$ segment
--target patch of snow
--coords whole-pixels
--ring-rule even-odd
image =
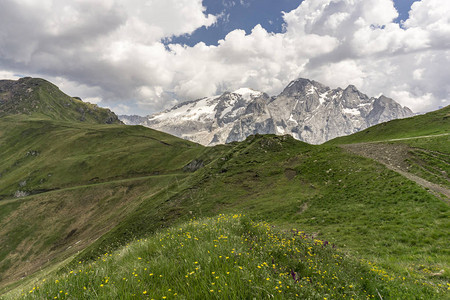
[[[313,95],[316,91],[314,87],[315,86],[311,86],[307,92],[306,96],[307,95]]]
[[[291,81],[290,84],[285,88],[288,88],[295,84],[296,81]]]
[[[258,97],[262,95],[262,92],[257,91],[249,88],[241,88],[237,90],[232,93],[237,94],[238,94],[242,96],[245,100],[249,100],[253,97]]]
[[[213,119],[215,114],[215,109],[218,103],[216,96],[201,99],[191,103],[186,104],[171,110],[153,116],[151,119],[156,120],[164,120],[177,119],[180,121],[198,120],[201,118],[206,118]]]
[[[283,127],[277,126],[276,125],[277,133],[278,134],[285,134],[285,129]]]
[[[245,107],[241,107],[237,109],[232,112],[231,117],[235,117],[239,115],[242,115],[245,111],[246,108]]]
[[[354,127],[357,128],[361,128],[362,124],[361,120],[357,120],[353,122]]]
[[[359,110],[355,108],[349,109],[348,108],[344,108],[343,111],[344,113],[354,115],[360,115],[360,111]]]
[[[293,120],[293,115],[291,114],[288,120],[289,121],[290,121],[296,124],[297,126],[298,124],[298,123],[294,118]]]
[[[358,107],[363,107],[371,105],[371,103],[361,103],[363,104],[359,104]]]
[[[326,100],[328,92],[326,92],[319,95],[319,100],[321,105],[326,102]]]
[[[298,98],[295,104],[294,104],[291,110],[291,112],[294,111],[299,103],[303,103],[305,101],[300,101]]]
[[[233,107],[233,105],[232,107],[231,105],[227,107],[223,110],[221,115],[220,118],[222,118],[228,114],[228,113],[232,111]]]
[[[339,92],[333,95],[332,97],[333,101],[334,99],[342,97],[343,92],[341,91],[339,91]]]

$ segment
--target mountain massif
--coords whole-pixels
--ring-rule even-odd
[[[447,299],[450,269],[448,261],[450,163],[450,106],[427,114],[380,124],[349,136],[337,138],[322,145],[311,145],[287,135],[251,135],[243,141],[207,147],[142,126],[126,126],[104,118],[109,112],[63,94],[53,85],[41,79],[22,79],[20,85],[2,89],[0,124],[0,280],[0,299],[254,299],[377,299]],[[249,117],[248,126],[266,126],[263,111],[276,101],[263,93],[242,89],[224,95],[214,109],[220,112],[223,123],[237,115]],[[206,109],[217,97],[202,99],[203,113],[215,113]],[[180,115],[185,116],[199,111],[180,104]]]
[[[244,140],[250,135],[257,134],[274,134],[281,135],[288,134],[299,140],[312,144],[320,144],[337,137],[351,134],[377,124],[395,119],[409,117],[413,115],[412,111],[407,107],[403,107],[393,100],[384,96],[376,98],[371,98],[358,91],[356,87],[351,85],[344,89],[331,89],[315,81],[301,78],[290,83],[281,94],[275,97],[270,97],[264,93],[245,88],[240,89],[234,92],[183,103],[161,113],[146,117],[130,116],[118,116],[126,124],[142,125],[208,146]]]

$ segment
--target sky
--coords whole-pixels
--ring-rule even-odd
[[[417,112],[427,112],[450,104],[450,1],[444,0],[187,0],[0,0],[0,79],[15,79],[26,76],[46,78],[68,94],[113,110],[118,114],[132,114],[145,115],[159,112],[181,102],[219,94],[246,86],[276,96],[293,80],[300,77],[312,79],[334,88],[354,85],[362,92],[370,96],[386,95]]]

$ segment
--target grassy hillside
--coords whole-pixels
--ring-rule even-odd
[[[4,299],[116,299],[147,299],[250,299],[255,298],[298,299],[381,299],[439,299],[445,293],[445,289],[436,289],[423,282],[392,274],[373,263],[345,255],[327,241],[312,237],[299,230],[281,231],[265,222],[254,222],[245,216],[235,215],[220,215],[214,218],[195,220],[157,233],[148,238],[136,241],[115,252],[105,253],[94,262],[84,263],[80,261],[72,270],[60,275],[41,278],[25,290],[10,294]]]
[[[60,261],[84,249],[122,221],[140,205],[144,199],[163,190],[183,177],[179,175],[153,176],[145,178],[119,181],[58,191],[12,200],[0,201],[0,268],[0,280],[3,285],[11,283],[36,271]]]
[[[104,200],[98,210],[99,216],[94,214],[86,226],[86,232],[99,225],[100,212],[106,216],[108,227],[95,237],[100,237],[80,253],[69,266],[74,267],[78,261],[90,261],[137,238],[142,238],[164,227],[186,221],[193,217],[214,216],[221,213],[235,213],[244,212],[257,221],[268,221],[284,229],[297,228],[322,239],[326,239],[354,257],[371,261],[391,273],[412,280],[424,281],[436,290],[449,281],[449,266],[447,241],[450,211],[448,205],[431,195],[424,189],[396,173],[370,160],[354,155],[334,146],[311,146],[288,137],[266,136],[254,136],[243,142],[203,150],[196,159],[197,163],[203,161],[206,166],[194,172],[165,182],[147,185],[156,188],[142,195],[129,210],[122,212],[118,218],[116,208],[125,206],[120,200],[127,188],[122,187],[121,196],[110,190],[110,195],[116,195],[113,200]],[[9,214],[9,220],[22,214],[25,219],[35,219],[38,211],[31,206],[23,206],[21,213]],[[76,226],[71,226],[71,220],[67,224],[50,247],[65,239]],[[61,252],[78,241],[77,237],[69,238],[67,243],[62,243]],[[49,248],[41,248],[32,255],[41,256]],[[92,207],[96,207],[99,198],[92,198]],[[79,194],[67,195],[68,203]],[[38,202],[30,201],[29,205],[39,206]],[[135,183],[137,195],[140,187]],[[108,204],[115,201],[115,205]]]
[[[204,148],[200,146],[153,130],[137,126],[111,125],[99,125],[57,121],[28,117],[19,115],[0,118],[0,154],[2,158],[0,162],[0,172],[2,180],[0,186],[0,199],[20,195],[34,194],[39,192],[126,178],[178,172]]]
[[[184,179],[190,173],[182,169],[203,151],[204,147],[162,133],[138,126],[112,125],[101,125],[58,121],[21,115],[0,118],[0,154],[2,158],[0,162],[0,279],[3,285],[37,270],[50,262],[59,261],[83,249],[107,232],[130,214],[141,204],[142,200]]]
[[[71,97],[60,91],[58,87],[43,79],[26,77],[28,78],[22,78],[16,81],[10,80],[0,80],[0,117],[19,114],[36,116],[49,118],[53,120],[72,121],[103,124],[120,124],[118,117],[108,109],[101,108],[96,105],[84,102],[79,99]]]
[[[50,266],[85,248],[118,224],[138,207],[142,201],[184,179],[192,170],[182,170],[188,164],[205,149],[201,146],[152,130],[138,126],[121,126],[116,116],[110,111],[65,95],[56,86],[42,79],[24,78],[17,81],[0,80],[0,190],[0,286],[10,283],[43,267]]]
[[[422,115],[411,118],[392,121],[375,126],[349,136],[337,138],[327,143],[332,145],[349,144],[359,144],[359,145],[344,146],[356,153],[370,157],[402,171],[407,172],[448,189],[450,189],[450,105],[442,109]]]
[[[160,227],[193,217],[212,216],[222,213],[244,212],[256,220],[267,221],[286,229],[295,227],[334,243],[356,256],[373,261],[396,274],[424,280],[436,286],[448,283],[449,273],[447,242],[450,212],[448,205],[431,195],[424,189],[396,173],[370,160],[349,153],[337,147],[313,146],[296,141],[289,137],[257,136],[240,143],[223,146],[217,159],[187,179],[170,193],[158,195],[161,205],[156,208],[144,201],[140,207],[120,224],[77,257],[75,261],[92,259],[110,250],[111,244],[123,244],[135,237],[142,237]]]
[[[444,134],[450,133],[450,106],[445,107],[445,108],[422,115],[404,119],[400,119],[391,121],[377,125],[348,136],[337,138],[327,143],[332,144],[344,144],[368,142],[407,138],[422,136]]]

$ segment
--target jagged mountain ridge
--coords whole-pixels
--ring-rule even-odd
[[[134,125],[139,124],[146,121],[147,119],[148,118],[137,115],[118,115],[119,119],[126,125]]]
[[[371,126],[394,119],[409,117],[414,115],[411,110],[384,96],[370,98],[351,85],[344,89],[332,89],[318,82],[300,78],[289,83],[280,95],[271,98],[265,93],[243,88],[231,93],[227,92],[219,96],[210,97],[183,103],[161,113],[149,116],[142,122],[136,123],[202,144],[209,146],[243,140],[251,134],[276,134],[281,135],[288,134],[299,140],[312,144],[320,144],[337,137],[351,134]],[[130,123],[126,116],[121,116],[122,121]]]

